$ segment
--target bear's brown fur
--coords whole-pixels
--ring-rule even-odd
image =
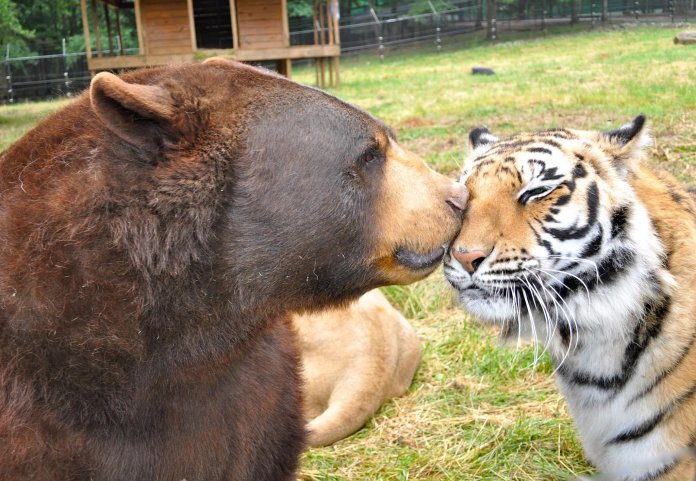
[[[291,480],[304,442],[296,354],[287,314],[346,301],[377,285],[412,281],[432,271],[446,243],[456,234],[465,193],[432,172],[416,157],[399,148],[389,128],[355,108],[321,92],[247,66],[215,59],[207,64],[145,70],[120,77],[97,74],[88,93],[37,126],[0,157],[0,479],[18,481]]]

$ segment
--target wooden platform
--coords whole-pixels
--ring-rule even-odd
[[[200,50],[193,52],[178,54],[156,55],[128,55],[109,57],[95,57],[88,59],[88,69],[96,71],[114,69],[128,69],[151,66],[159,66],[185,62],[200,61],[209,57],[217,56],[245,62],[262,61],[276,61],[286,59],[326,58],[340,56],[340,47],[336,45],[328,45],[324,46],[301,46],[261,49],[240,49],[235,51],[221,50]]]
[[[314,44],[290,46],[290,40],[287,11],[287,0],[132,0],[80,0],[86,45],[88,69],[93,73],[104,70],[120,70],[199,61],[216,56],[247,62],[276,62],[280,73],[290,76],[293,59],[316,59],[317,85],[326,85],[325,67],[328,67],[329,85],[337,85],[339,80],[340,35],[338,25],[338,0],[314,0]],[[114,52],[112,38],[115,30],[119,45],[123,45],[120,16],[123,9],[134,10],[140,55],[126,55],[124,49]],[[100,29],[109,40],[108,51],[102,46]],[[90,25],[94,28],[96,48],[92,49],[90,38]],[[217,20],[215,16],[223,13],[226,18]],[[117,24],[112,30],[112,17]]]

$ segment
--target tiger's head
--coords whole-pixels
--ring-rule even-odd
[[[464,308],[483,321],[502,323],[510,328],[519,325],[520,316],[554,317],[568,318],[575,301],[587,300],[590,291],[607,286],[621,277],[626,267],[638,263],[659,263],[660,243],[652,233],[647,214],[639,204],[629,181],[649,139],[645,127],[645,117],[641,115],[628,124],[609,132],[556,129],[498,139],[486,129],[475,129],[469,135],[470,153],[461,178],[471,192],[462,228],[445,260],[445,275],[457,291]]]

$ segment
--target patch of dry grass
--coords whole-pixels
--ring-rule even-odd
[[[364,480],[561,480],[575,474],[590,472],[583,457],[563,400],[550,377],[551,367],[546,358],[534,368],[532,351],[526,347],[518,351],[500,347],[494,331],[471,323],[465,314],[455,306],[449,289],[442,280],[442,273],[437,273],[427,280],[411,286],[386,288],[387,295],[411,320],[423,342],[424,355],[413,384],[407,395],[384,406],[362,431],[330,447],[309,450],[304,457],[301,479],[305,481]]]

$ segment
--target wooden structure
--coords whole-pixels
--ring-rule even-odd
[[[245,62],[276,62],[280,73],[290,76],[292,59],[316,58],[318,86],[326,86],[328,67],[328,85],[337,85],[339,81],[340,38],[338,20],[338,0],[314,0],[314,43],[309,45],[291,45],[286,0],[80,0],[89,71],[116,70],[202,60],[211,56],[220,56]],[[139,48],[138,54],[127,55],[123,48],[121,21],[122,10],[134,10]],[[89,38],[92,31],[96,39],[94,49]],[[108,41],[108,51],[102,41],[104,32]],[[118,40],[118,48],[114,50],[114,40]]]

